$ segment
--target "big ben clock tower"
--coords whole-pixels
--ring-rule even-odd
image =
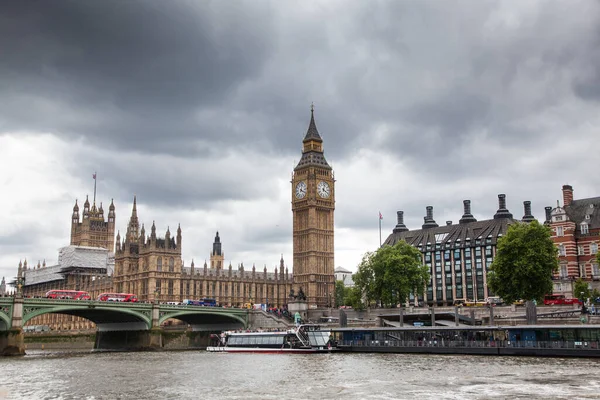
[[[293,240],[293,277],[296,290],[303,289],[309,305],[323,307],[331,306],[335,298],[334,293],[335,280],[334,275],[334,237],[335,181],[333,171],[324,157],[322,139],[317,129],[314,118],[314,107],[311,106],[311,118],[308,130],[303,140],[302,156],[293,173],[292,182]]]

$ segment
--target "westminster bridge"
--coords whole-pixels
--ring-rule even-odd
[[[65,314],[85,318],[95,323],[97,327],[95,349],[160,349],[163,345],[163,330],[160,326],[169,319],[178,319],[188,324],[190,333],[219,332],[225,330],[246,328],[257,324],[261,324],[266,316],[262,311],[232,308],[188,306],[151,303],[135,303],[44,299],[43,298],[0,297],[0,355],[24,355],[24,345],[23,326],[34,317],[49,313]]]

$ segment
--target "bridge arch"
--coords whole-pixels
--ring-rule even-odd
[[[144,329],[150,330],[152,326],[151,311],[130,309],[123,307],[116,307],[111,304],[102,305],[94,304],[62,304],[58,305],[52,305],[33,307],[34,308],[24,307],[23,324],[38,316],[51,313],[56,314],[63,314],[81,317],[90,320],[99,326],[103,324],[136,324],[139,326],[141,322]]]
[[[245,328],[248,324],[247,312],[240,310],[240,312],[234,313],[229,310],[226,312],[220,312],[220,309],[203,308],[201,309],[167,310],[162,310],[159,320],[159,324],[162,324],[169,319],[177,319],[196,326],[204,325],[208,327],[211,326],[235,328]]]
[[[11,318],[7,315],[1,312],[0,313],[0,331],[5,331],[10,329],[12,325]]]

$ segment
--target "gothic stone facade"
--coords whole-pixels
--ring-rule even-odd
[[[210,257],[210,269],[205,262],[203,268],[197,268],[192,260],[190,267],[184,267],[181,255],[182,251],[182,229],[178,226],[176,238],[172,238],[168,228],[164,238],[157,238],[154,222],[150,234],[147,238],[144,226],[139,229],[135,198],[133,208],[124,241],[118,233],[115,257],[114,288],[116,292],[136,293],[141,301],[181,302],[185,299],[197,299],[203,297],[215,298],[218,304],[229,306],[243,306],[249,303],[262,303],[277,307],[287,305],[287,295],[292,287],[292,278],[284,264],[282,256],[279,267],[272,273],[267,272],[266,265],[261,273],[253,266],[251,271],[246,271],[242,263],[234,270],[230,263],[228,269],[224,268],[224,255],[220,238],[217,232]]]
[[[71,223],[71,234],[70,245],[93,247],[99,247],[107,249],[111,252],[114,252],[115,219],[116,218],[115,209],[112,199],[109,208],[108,218],[105,222],[104,217],[104,211],[101,203],[99,208],[96,207],[95,199],[91,208],[89,201],[86,196],[81,221],[79,217],[79,207],[76,201],[73,211]]]
[[[333,171],[325,159],[323,151],[323,141],[317,129],[314,118],[314,110],[311,108],[311,118],[307,132],[304,138],[302,156],[293,173],[292,182],[293,242],[293,253],[294,285],[296,290],[302,288],[306,296],[309,307],[326,307],[334,296],[334,233],[335,181]]]

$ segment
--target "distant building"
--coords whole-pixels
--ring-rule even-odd
[[[593,288],[600,288],[600,272],[596,258],[600,241],[600,197],[574,200],[573,187],[565,184],[562,188],[563,196],[563,204],[562,208],[557,201],[557,208],[546,207],[546,224],[552,229],[553,239],[558,248],[559,270],[555,275],[554,292],[579,297],[577,293],[573,294],[573,281],[580,278],[589,282],[589,286]]]
[[[345,287],[352,287],[354,286],[354,282],[352,278],[352,272],[345,269],[341,267],[337,267],[334,272],[336,281],[341,281],[343,282]]]
[[[5,277],[2,277],[2,280],[0,284],[0,296],[3,296],[7,294],[6,287]]]
[[[79,217],[79,207],[76,200],[73,210],[71,225],[71,237],[70,244],[78,246],[95,247],[104,248],[114,253],[115,213],[115,207],[111,199],[107,220],[104,219],[104,211],[101,202],[99,208],[96,207],[95,198],[91,207],[89,201],[86,196],[81,221]]]
[[[426,286],[425,301],[430,305],[452,305],[456,299],[463,299],[481,301],[493,294],[487,285],[487,274],[496,254],[496,247],[498,239],[506,234],[509,225],[517,221],[506,207],[506,199],[504,193],[498,196],[499,207],[492,219],[477,221],[471,213],[470,200],[463,200],[464,214],[457,225],[447,220],[445,225],[439,226],[433,218],[433,206],[426,207],[426,215],[421,229],[409,230],[404,223],[403,211],[397,211],[398,222],[391,235],[385,240],[385,244],[392,245],[401,240],[415,247],[422,253],[423,263],[430,268],[431,279]],[[535,219],[531,213],[531,202],[525,200],[523,222],[529,222]]]

